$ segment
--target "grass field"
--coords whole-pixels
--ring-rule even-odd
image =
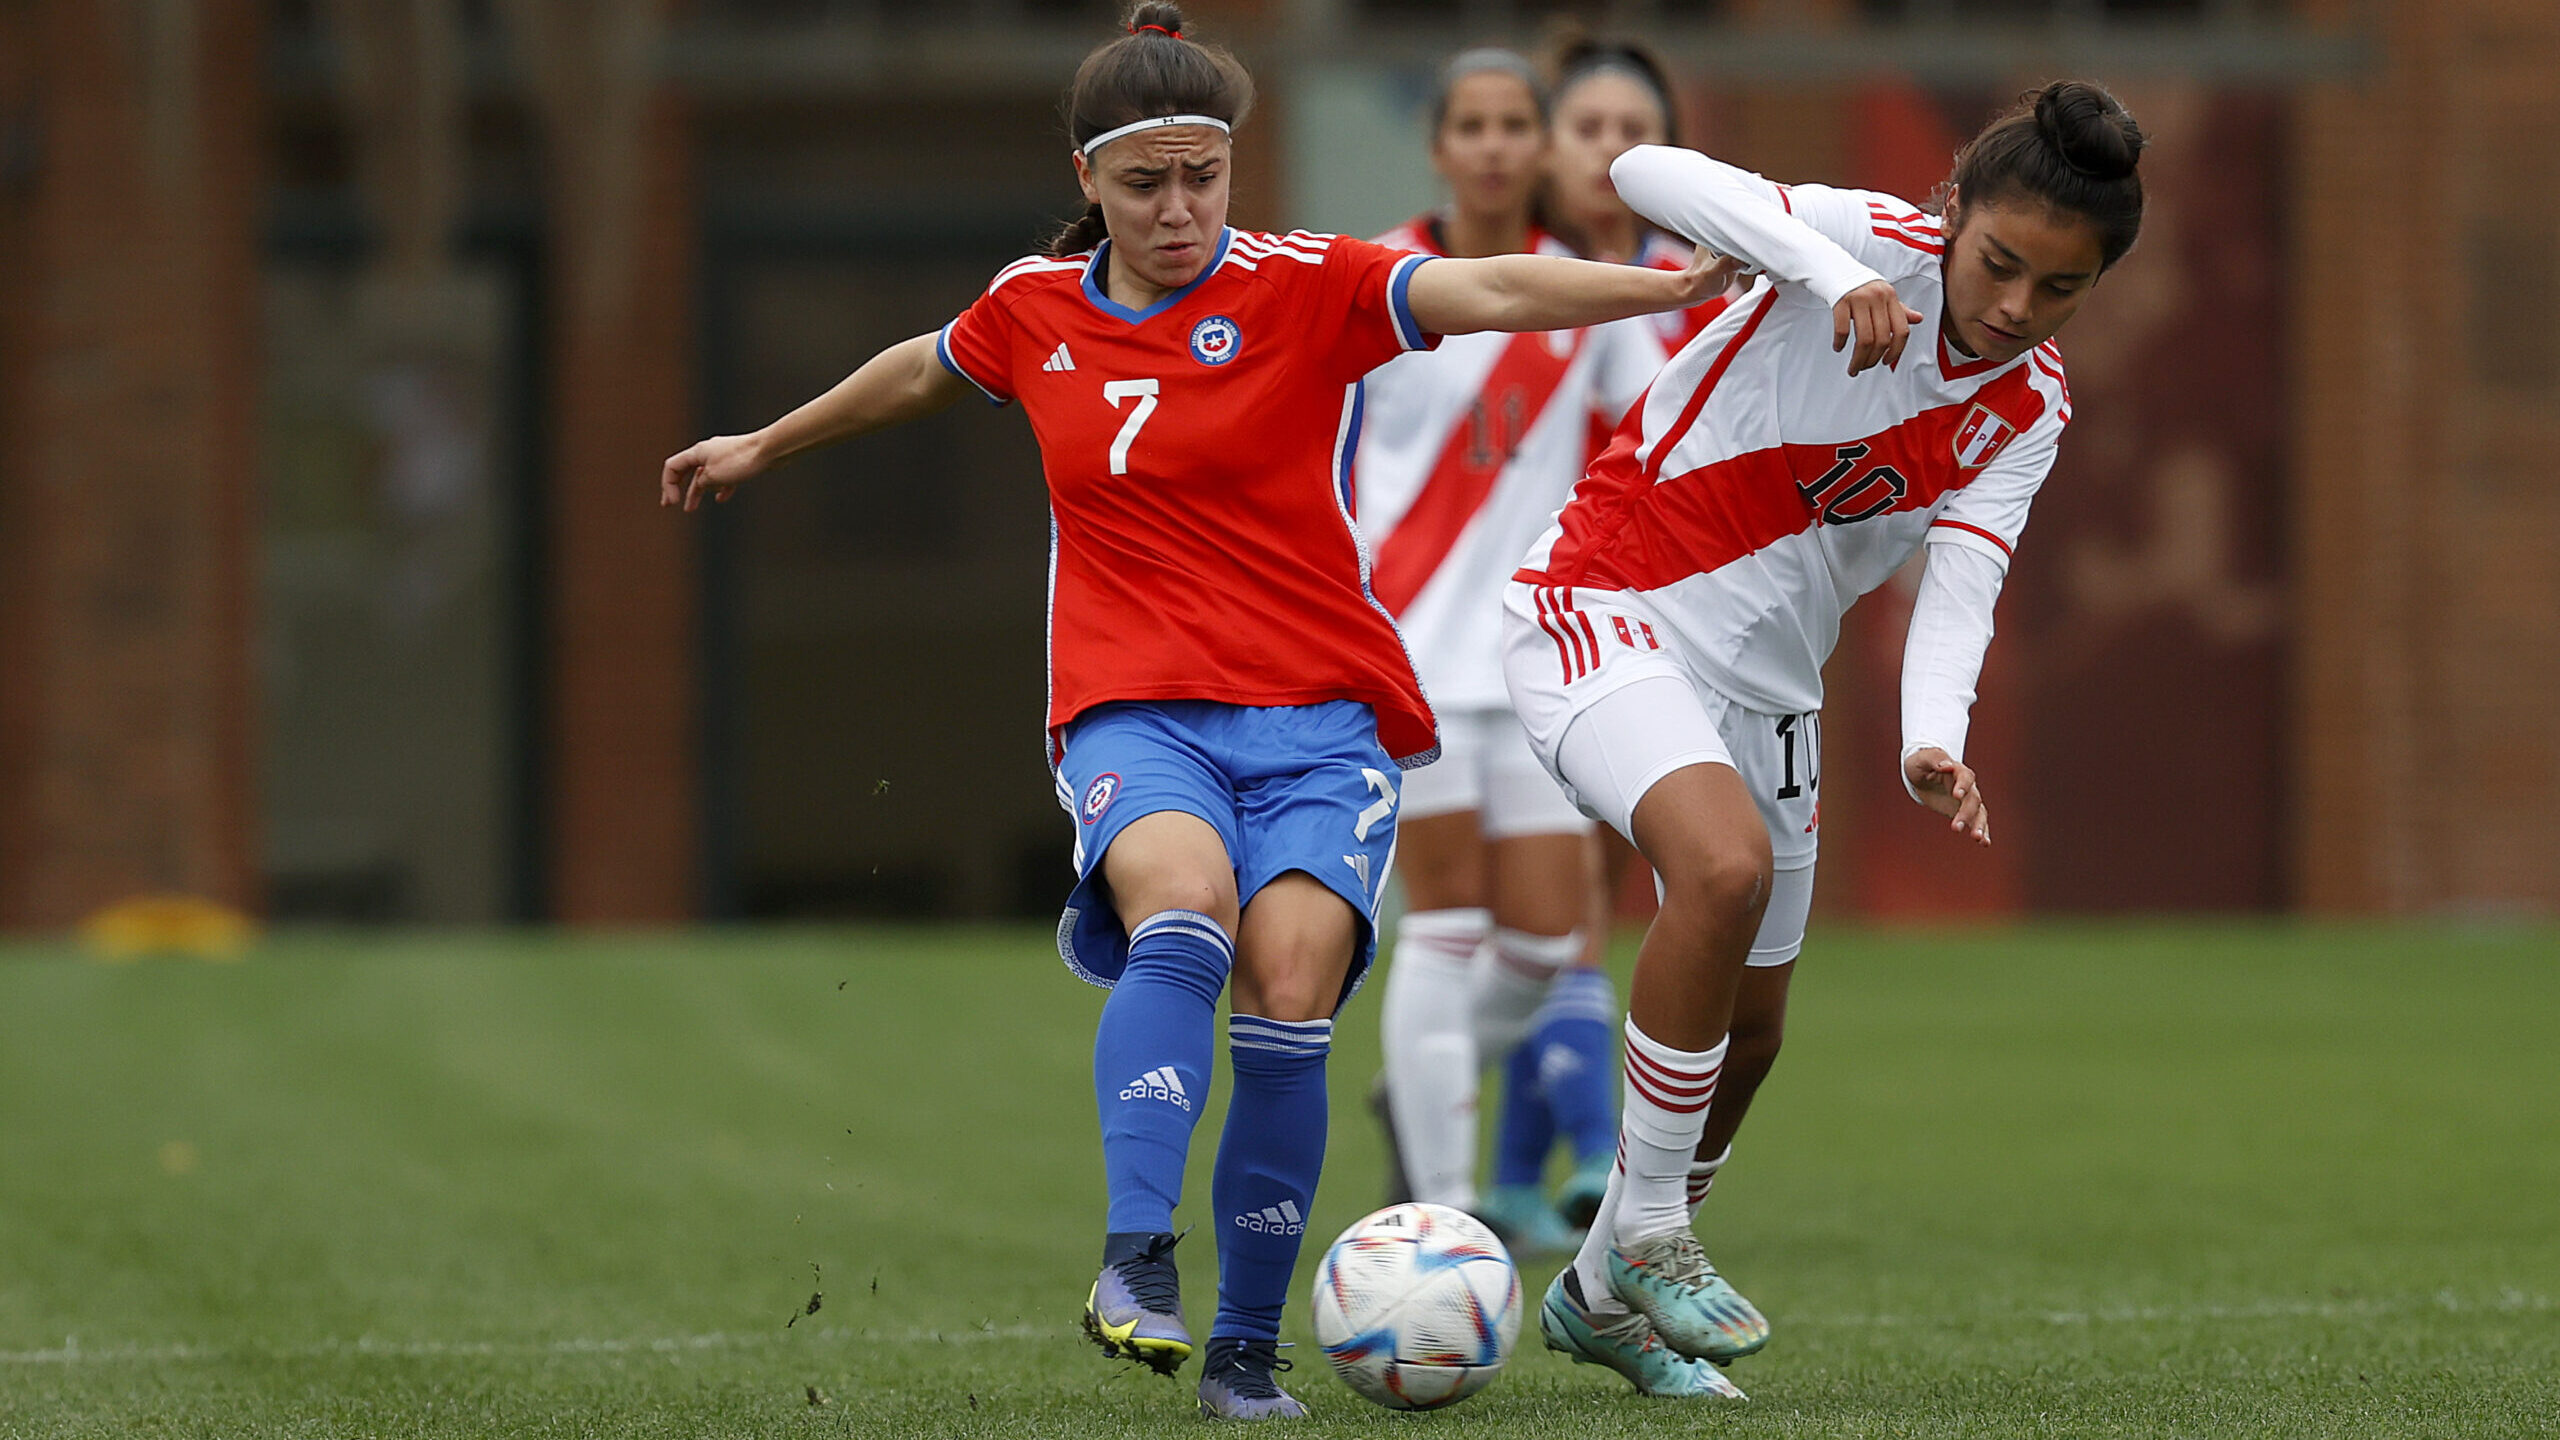
[[[0,951],[0,1435],[231,1436],[1194,1435],[1189,1388],[1101,1362],[1072,1328],[1097,1255],[1100,1196],[1086,1050],[1100,995],[1072,982],[1034,930],[860,930],[633,938],[285,936],[242,964],[93,965],[53,948]],[[2560,944],[2553,932],[2161,926],[1934,935],[1818,932],[1800,978],[1790,1049],[1701,1228],[1712,1254],[1775,1321],[1771,1349],[1736,1368],[1748,1406],[1646,1402],[1527,1343],[1493,1391],[1440,1416],[1396,1417],[1355,1400],[1305,1347],[1293,1384],[1318,1417],[1300,1433],[1476,1436],[2549,1435],[2560,1432]],[[1379,1150],[1357,1102],[1375,1065],[1375,994],[1355,1001],[1335,1063],[1335,1147],[1310,1237],[1333,1235],[1377,1198]],[[1193,1315],[1212,1310],[1208,1234],[1186,1244]],[[1218,1116],[1213,1104],[1193,1173],[1195,1220]]]

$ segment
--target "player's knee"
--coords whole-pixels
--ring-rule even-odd
[[[1309,953],[1274,956],[1267,952],[1240,963],[1233,980],[1233,1006],[1237,1011],[1279,1021],[1299,1021],[1327,1018],[1333,1014],[1341,995],[1344,966]]]
[[[1146,873],[1119,886],[1120,910],[1125,922],[1133,926],[1149,916],[1169,911],[1188,911],[1208,916],[1232,932],[1236,923],[1237,905],[1232,875],[1168,866]]]
[[[1765,841],[1759,846],[1720,847],[1692,857],[1662,873],[1664,908],[1676,905],[1694,914],[1738,921],[1758,915],[1766,905],[1773,871]]]

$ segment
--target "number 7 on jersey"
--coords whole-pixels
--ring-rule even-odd
[[[1118,410],[1123,399],[1134,398],[1138,401],[1112,443],[1109,458],[1109,474],[1116,476],[1128,474],[1128,453],[1137,435],[1158,405],[1159,381],[1153,378],[1107,381],[1103,385],[1104,396],[1113,409]]]

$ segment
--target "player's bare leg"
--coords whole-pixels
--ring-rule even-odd
[[[1239,910],[1233,864],[1217,831],[1197,816],[1177,811],[1160,811],[1131,822],[1114,839],[1103,861],[1103,872],[1122,923],[1132,933],[1149,918],[1167,910],[1185,910],[1207,915],[1232,935],[1238,930]]]
[[[1767,900],[1773,868],[1766,828],[1735,770],[1723,764],[1693,764],[1664,775],[1638,801],[1631,826],[1638,848],[1662,878],[1663,904],[1639,952],[1627,1030],[1627,1088],[1620,1160],[1598,1218],[1569,1278],[1575,1297],[1594,1320],[1608,1313],[1611,1295],[1647,1318],[1663,1341],[1682,1354],[1721,1362],[1754,1352],[1767,1340],[1766,1322],[1713,1270],[1691,1231],[1685,1188],[1725,1058],[1737,994]]]
[[[1686,1198],[1693,1214],[1711,1190],[1716,1176],[1731,1155],[1735,1139],[1757,1091],[1769,1073],[1781,1048],[1793,962],[1779,965],[1746,967],[1737,991],[1725,1065],[1689,1177]]]

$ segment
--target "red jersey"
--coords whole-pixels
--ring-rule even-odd
[[[1103,702],[1184,699],[1266,707],[1351,699],[1373,707],[1382,746],[1403,765],[1424,763],[1437,753],[1436,725],[1394,623],[1369,592],[1369,558],[1351,519],[1348,473],[1360,429],[1363,375],[1396,354],[1432,346],[1405,298],[1412,274],[1425,260],[1351,238],[1296,232],[1281,236],[1228,229],[1199,278],[1141,311],[1119,304],[1105,293],[1109,243],[1076,257],[1031,257],[1008,266],[938,338],[941,362],[998,402],[1021,399],[1041,449],[1052,511],[1048,721],[1053,739],[1074,716]]]

